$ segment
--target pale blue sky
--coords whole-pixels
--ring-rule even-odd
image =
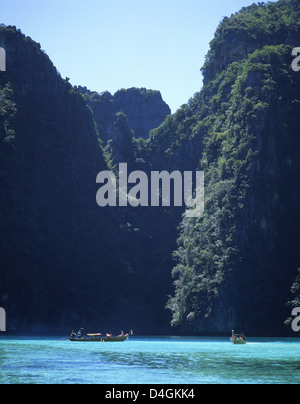
[[[41,44],[63,77],[69,77],[72,84],[86,86],[90,89],[99,92],[107,90],[114,93],[121,88],[144,87],[161,91],[163,98],[170,106],[173,113],[202,87],[202,75],[200,70],[217,26],[224,16],[228,16],[253,3],[254,0],[80,0],[0,0],[0,23],[17,26],[25,34]]]

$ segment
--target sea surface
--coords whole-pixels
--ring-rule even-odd
[[[126,384],[234,384],[300,384],[300,339],[249,339],[248,345],[233,345],[228,338],[193,338],[171,337],[140,338],[134,337],[123,343],[75,343],[59,340],[59,338],[7,337],[0,336],[0,384],[107,384],[111,385]]]

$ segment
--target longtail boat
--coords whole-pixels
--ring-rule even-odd
[[[229,339],[234,343],[232,344],[239,345],[243,345],[247,344],[247,340],[244,334],[243,333],[239,334],[235,334],[233,330],[232,332],[232,337]]]
[[[102,342],[123,342],[129,338],[129,334],[125,334],[127,335],[113,336],[107,336],[106,338],[102,338]]]
[[[77,334],[73,332],[69,338],[67,338],[68,341],[75,342],[123,342],[128,339],[129,339],[129,333],[127,334],[122,333],[122,334],[118,336],[114,336],[111,334],[106,334],[106,336],[104,336],[100,333],[88,334],[84,337],[84,331],[82,328]],[[133,335],[133,331],[131,331],[130,334]]]
[[[101,342],[102,338],[102,334],[88,334],[88,335],[84,337],[85,336],[77,335],[71,335],[68,340],[74,342]]]

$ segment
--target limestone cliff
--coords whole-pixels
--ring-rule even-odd
[[[257,334],[282,334],[284,321],[290,313],[286,304],[299,267],[299,213],[300,195],[299,191],[300,151],[299,135],[300,75],[291,68],[293,46],[299,46],[300,8],[298,0],[281,0],[276,3],[254,5],[223,21],[217,31],[204,67],[205,83],[203,89],[172,115],[158,92],[141,89],[121,90],[114,95],[93,93],[83,88],[74,88],[59,75],[49,58],[36,43],[13,27],[0,27],[0,46],[6,48],[7,72],[0,72],[0,306],[7,309],[8,328],[37,325],[71,328],[84,327],[96,330],[100,321],[112,330],[133,328],[146,333],[165,331],[172,320],[185,333],[228,333],[234,328]],[[96,204],[96,176],[99,171],[114,168],[124,160],[129,163],[129,170],[205,170],[205,213],[198,219],[182,218],[182,208],[99,208]],[[98,132],[107,147],[103,150],[99,143]],[[169,311],[165,311],[166,298],[169,294]],[[174,288],[170,277],[173,266]]]
[[[282,44],[294,47],[299,47],[299,4],[298,0],[282,0],[276,3],[263,4],[265,3],[254,4],[249,7],[244,7],[238,12],[229,18],[226,16],[217,29],[206,58],[206,61],[202,69],[204,76],[204,83],[206,84],[213,79],[224,70],[232,63],[243,59],[246,60],[251,53],[258,49],[262,49],[266,45],[273,45]]]
[[[206,172],[206,203],[204,216],[200,220],[183,219],[176,255],[178,261],[173,271],[175,279],[175,296],[168,302],[173,314],[173,324],[178,324],[187,332],[211,333],[216,332],[228,332],[233,328],[241,328],[248,332],[269,334],[283,332],[283,325],[290,311],[286,305],[300,260],[299,250],[300,240],[296,230],[300,224],[299,208],[300,196],[298,184],[300,152],[299,134],[300,75],[291,68],[293,47],[299,37],[299,2],[288,0],[275,3],[254,5],[223,21],[212,44],[204,71],[206,80],[203,90],[191,100],[184,114],[177,113],[172,124],[185,129],[181,134],[180,142],[165,125],[157,131],[157,135],[162,133],[172,141],[172,147],[178,149],[189,141],[201,141],[203,149],[199,151],[199,168]],[[264,33],[264,28],[273,31],[272,46],[268,46],[270,37]],[[256,37],[252,41],[247,37],[251,34]]]
[[[102,257],[100,273],[95,263],[100,262],[99,255],[105,244],[102,235],[114,227],[106,214],[99,212],[95,203],[96,187],[95,180],[97,173],[106,167],[92,115],[83,98],[67,81],[62,79],[48,57],[37,44],[14,27],[0,27],[0,43],[7,51],[7,71],[0,74],[0,262],[0,305],[7,310],[8,329],[41,325],[45,327],[50,325],[63,326],[79,316],[84,303],[95,305],[90,299],[101,291],[101,278],[108,268]],[[87,312],[82,319],[89,317]]]
[[[113,127],[116,113],[122,112],[127,115],[129,127],[134,133],[135,138],[140,138],[147,139],[151,130],[159,126],[171,112],[169,107],[163,100],[160,92],[141,88],[122,89],[113,95],[108,92],[105,92],[100,94],[90,91],[83,87],[79,87],[79,91],[85,96],[87,102],[94,114],[94,118],[98,128],[100,137],[105,144],[113,137]]]

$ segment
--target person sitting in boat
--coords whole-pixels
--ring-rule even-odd
[[[245,335],[242,331],[240,337],[240,338],[244,340],[246,343],[247,340]]]
[[[108,334],[107,332],[106,336],[107,338],[111,338],[113,335],[112,334]]]
[[[84,333],[84,329],[82,328],[78,331],[77,336],[77,337],[81,338],[82,337]]]
[[[121,330],[121,334],[117,337],[123,337],[125,335],[123,330]]]
[[[76,337],[76,332],[75,334],[74,330],[72,330],[71,337],[72,338]]]

